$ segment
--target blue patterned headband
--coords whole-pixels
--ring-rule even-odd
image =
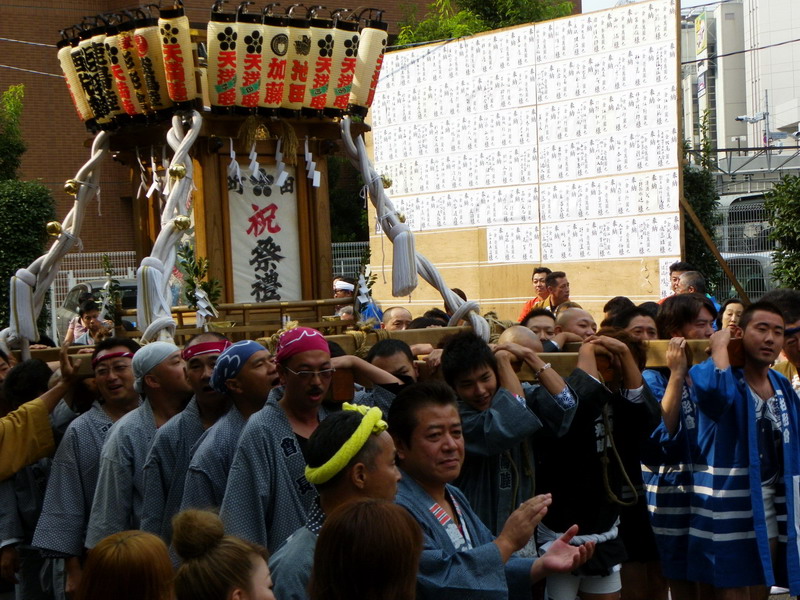
[[[239,373],[251,356],[257,352],[267,350],[263,345],[251,340],[245,340],[236,343],[230,346],[223,352],[218,357],[212,374],[210,383],[216,392],[224,394],[228,392],[226,382],[230,379],[235,378]]]

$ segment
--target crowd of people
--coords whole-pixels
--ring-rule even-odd
[[[752,305],[732,298],[720,306],[706,294],[704,277],[684,262],[672,266],[674,296],[638,306],[623,296],[608,300],[599,327],[592,314],[570,300],[568,275],[539,266],[531,278],[536,295],[491,345],[467,329],[443,339],[438,348],[382,338],[363,358],[346,354],[317,330],[298,326],[282,333],[274,353],[255,341],[232,342],[219,333],[199,333],[181,348],[163,341],[140,346],[130,339],[104,335],[91,346],[91,379],[80,379],[64,350],[58,368],[34,359],[13,365],[12,357],[0,354],[4,410],[0,432],[0,578],[16,587],[17,598],[262,600],[372,598],[607,600],[765,599],[775,584],[800,593],[800,488],[800,400],[800,291],[776,290]],[[418,319],[446,320],[438,308],[418,318],[398,305],[376,313],[387,332],[410,328]],[[349,403],[335,403],[329,394],[337,370],[353,371],[358,381]],[[692,366],[686,340],[709,339],[710,358]],[[648,342],[668,339],[662,368],[647,367]],[[547,360],[562,351],[573,352],[575,368],[563,376]],[[418,356],[427,355],[429,376],[420,382]],[[534,375],[535,383],[519,381],[522,365]],[[355,283],[339,283],[342,297],[354,292]]]

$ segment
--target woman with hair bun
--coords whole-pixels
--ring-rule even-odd
[[[177,600],[275,600],[272,590],[272,583],[267,563],[267,551],[262,547],[232,536],[226,536],[220,518],[212,512],[199,510],[186,510],[175,516],[172,521],[173,534],[172,545],[182,560],[175,579],[175,596]]]
[[[423,546],[423,538],[420,526],[404,508],[386,500],[368,499],[348,503],[335,509],[326,519],[321,529],[315,550],[313,570],[309,587],[309,599],[314,600],[413,600],[416,596],[417,573]]]
[[[155,535],[137,530],[118,532],[105,538],[89,551],[81,580],[75,595],[75,600],[170,600],[174,598],[172,584],[174,574],[167,548],[163,541]]]

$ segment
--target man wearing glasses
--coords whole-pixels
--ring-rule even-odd
[[[32,545],[41,549],[45,558],[66,559],[66,592],[75,591],[80,578],[88,522],[98,476],[100,453],[108,431],[115,422],[140,405],[140,397],[134,389],[134,375],[131,367],[133,354],[139,349],[138,343],[126,338],[109,338],[96,345],[92,359],[95,381],[102,403],[95,401],[90,410],[74,420],[67,429],[53,460],[42,512],[36,528]],[[63,597],[63,590],[57,590],[56,597]]]
[[[374,392],[356,394],[355,403],[378,405],[385,413],[395,394],[383,387],[401,384],[399,379],[354,356],[331,357],[328,345],[321,333],[313,329],[299,327],[283,333],[277,345],[276,360],[281,386],[273,389],[264,408],[250,418],[241,435],[231,468],[220,513],[227,533],[261,545],[273,552],[296,530],[305,524],[308,512],[317,496],[316,490],[304,477],[306,462],[303,454],[309,437],[328,413],[322,404],[336,369],[351,369],[377,384]]]

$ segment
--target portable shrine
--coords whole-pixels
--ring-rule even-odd
[[[223,282],[223,302],[255,303],[309,300],[331,296],[331,243],[326,157],[335,152],[344,153],[360,171],[385,231],[395,244],[394,292],[407,295],[416,286],[418,269],[447,293],[454,308],[461,302],[443,283],[432,265],[419,266],[411,234],[383,191],[382,180],[370,165],[362,135],[370,129],[363,121],[371,106],[386,47],[387,26],[377,9],[327,11],[321,7],[267,5],[262,8],[249,1],[231,7],[219,0],[210,8],[207,25],[192,28],[180,0],[173,4],[151,5],[90,18],[61,32],[57,56],[78,116],[92,135],[90,159],[64,189],[76,199],[63,223],[50,224],[56,241],[46,254],[12,278],[12,325],[3,335],[33,342],[38,337],[35,322],[62,257],[78,243],[86,205],[98,192],[98,168],[108,153],[134,171],[136,251],[144,257],[138,270],[137,323],[145,341],[171,338],[175,332],[169,283],[175,264],[177,243],[193,235],[197,253],[210,259],[210,276]],[[197,325],[212,317],[215,309],[199,289]],[[477,306],[464,306],[461,315]]]

